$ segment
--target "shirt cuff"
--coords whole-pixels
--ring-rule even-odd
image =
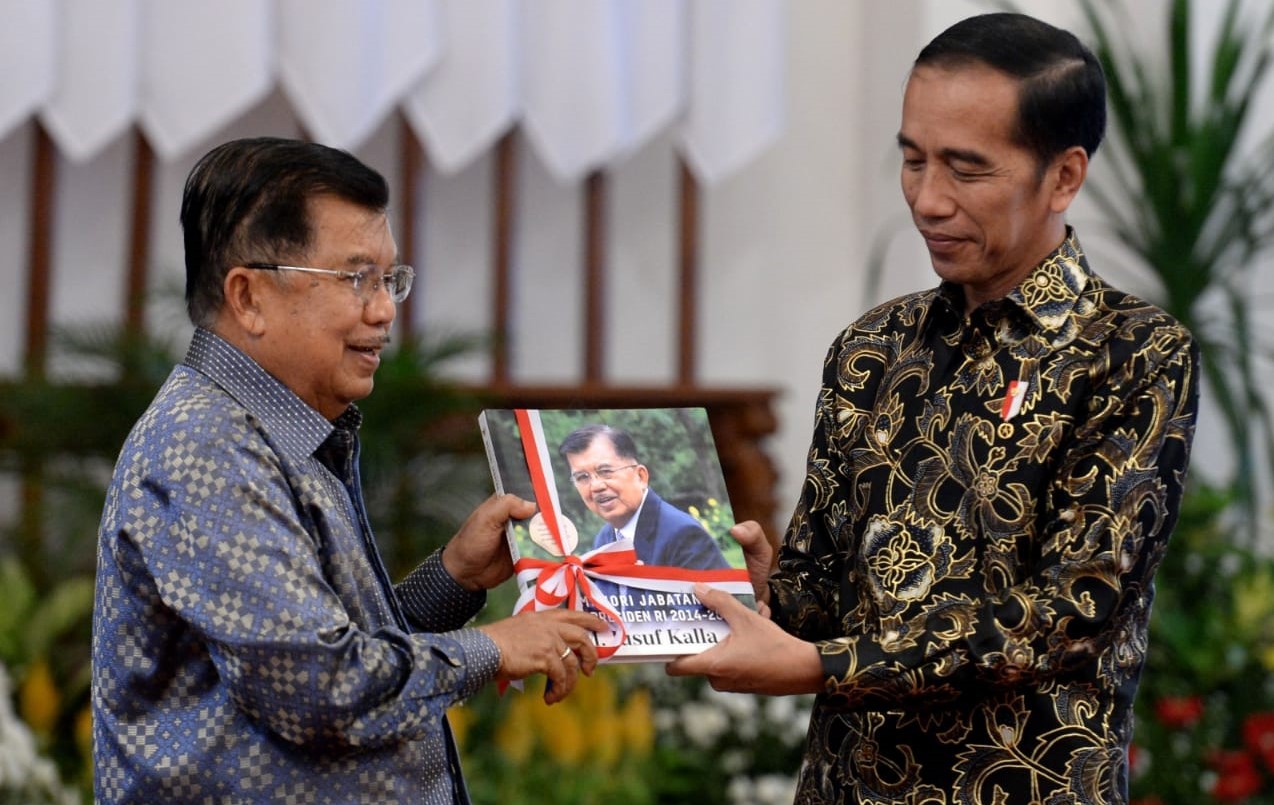
[[[487,601],[486,590],[470,591],[461,586],[446,570],[442,560],[442,550],[440,549],[429,556],[397,586],[396,591],[405,613],[415,626],[426,631],[445,631],[459,628],[480,611]]]
[[[465,671],[459,691],[460,700],[465,700],[477,693],[480,689],[497,677],[501,661],[501,654],[494,641],[479,629],[463,629],[448,633],[445,636],[454,640],[458,643],[463,654],[462,660]]]

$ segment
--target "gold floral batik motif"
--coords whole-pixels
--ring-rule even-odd
[[[773,617],[786,630],[819,645],[827,683],[812,717],[796,802],[937,805],[1125,803],[1132,700],[1145,655],[1154,578],[1180,505],[1197,404],[1197,348],[1189,333],[1160,309],[1111,287],[1091,271],[1073,231],[1009,296],[964,315],[960,288],[947,284],[879,306],[844,331],[828,351],[804,487],[771,582]]]

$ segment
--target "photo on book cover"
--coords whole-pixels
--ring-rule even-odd
[[[565,606],[596,612],[612,623],[612,631],[599,637],[599,654],[609,661],[661,661],[707,649],[724,638],[729,629],[723,620],[699,603],[692,590],[697,580],[731,592],[753,606],[742,550],[728,532],[735,521],[705,409],[699,408],[653,408],[649,409],[487,409],[479,419],[496,489],[536,501],[539,510],[531,519],[512,522],[507,530],[521,595],[516,610]]]

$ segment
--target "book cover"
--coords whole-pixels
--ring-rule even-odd
[[[710,648],[726,636],[729,626],[693,596],[693,583],[700,581],[732,593],[753,605],[741,547],[727,533],[735,520],[704,408],[662,408],[654,409],[485,409],[478,420],[496,489],[537,502],[538,511],[531,519],[510,522],[507,531],[520,597],[514,611],[566,606],[599,614],[611,624],[611,631],[597,636],[599,656],[611,662],[664,661]]]

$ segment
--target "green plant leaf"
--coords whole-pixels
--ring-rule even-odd
[[[27,651],[34,657],[46,656],[55,641],[76,627],[85,623],[92,613],[94,601],[94,582],[91,578],[75,577],[58,583],[49,594],[39,601],[31,613],[25,628]]]
[[[1254,356],[1271,350],[1271,337],[1256,328],[1260,302],[1245,293],[1257,271],[1269,271],[1268,260],[1257,259],[1274,238],[1274,137],[1253,151],[1244,147],[1252,105],[1266,84],[1271,56],[1274,6],[1266,6],[1260,24],[1252,24],[1239,0],[1226,0],[1220,24],[1207,52],[1205,76],[1194,75],[1193,5],[1190,0],[1173,0],[1163,41],[1168,75],[1158,78],[1150,55],[1130,46],[1123,32],[1131,29],[1125,4],[1081,0],[1082,13],[1092,33],[1093,49],[1107,76],[1112,147],[1106,162],[1092,173],[1091,192],[1114,234],[1137,255],[1163,292],[1156,301],[1195,333],[1202,354],[1205,389],[1224,421],[1237,464],[1233,480],[1249,540],[1257,539],[1260,495],[1255,483],[1274,469],[1274,417]]]
[[[26,649],[23,631],[36,597],[35,588],[19,562],[13,557],[2,557],[0,561],[0,590],[4,590],[3,597],[4,606],[0,607],[0,659],[6,666],[15,667],[22,665],[30,656]]]

